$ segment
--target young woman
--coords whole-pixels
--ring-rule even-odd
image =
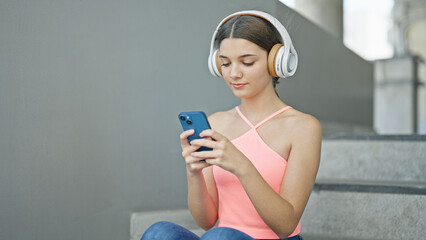
[[[188,202],[189,208],[197,224],[207,231],[201,239],[302,239],[299,235],[301,217],[311,192],[319,165],[321,144],[321,125],[314,117],[296,110],[286,104],[278,97],[275,88],[279,77],[291,76],[297,68],[297,54],[285,29],[277,20],[268,14],[257,11],[245,11],[230,15],[221,22],[213,37],[210,69],[213,74],[223,77],[235,96],[241,99],[240,105],[230,110],[215,113],[208,117],[212,129],[201,132],[203,138],[189,142],[187,138],[194,133],[193,129],[181,133],[182,155],[186,161],[188,189]],[[188,230],[170,222],[158,222],[148,229],[141,239],[200,239]],[[213,148],[211,151],[195,151],[202,146]],[[214,227],[218,220],[218,227]],[[215,52],[214,45],[218,48]]]

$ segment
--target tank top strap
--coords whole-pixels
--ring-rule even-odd
[[[235,107],[235,108],[237,112],[240,116],[252,129],[255,128],[253,124],[242,114],[238,106]]]
[[[266,122],[268,121],[279,114],[285,112],[287,110],[292,108],[291,106],[287,106],[277,111],[270,115],[266,118],[260,122],[255,126],[253,127],[256,129]]]

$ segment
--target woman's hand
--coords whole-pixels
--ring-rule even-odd
[[[210,164],[206,163],[203,158],[196,157],[191,154],[193,153],[200,148],[200,146],[192,145],[188,142],[188,137],[194,134],[194,129],[189,129],[191,130],[184,131],[180,136],[182,152],[182,155],[185,160],[188,174],[196,175],[201,173],[202,169],[206,167],[210,166]]]
[[[206,163],[210,165],[215,165],[220,167],[236,175],[237,177],[245,171],[248,167],[253,166],[249,160],[238,149],[224,136],[214,130],[208,129],[200,133],[200,136],[204,139],[196,139],[191,142],[191,146],[198,149],[203,146],[213,149],[208,151],[202,151],[198,152],[192,151],[189,155],[195,159],[205,159]]]

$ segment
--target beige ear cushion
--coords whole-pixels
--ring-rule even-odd
[[[275,44],[271,49],[268,55],[268,70],[270,75],[274,77],[278,77],[278,76],[275,70],[275,62],[277,53],[279,50],[283,45],[278,43],[279,44]]]
[[[219,51],[217,51],[216,54],[215,59],[216,59],[215,63],[216,61],[216,66],[221,76],[222,74],[221,68],[222,66],[219,56]]]

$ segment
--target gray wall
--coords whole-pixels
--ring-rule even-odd
[[[278,5],[273,13],[282,21],[287,28],[299,55],[299,65],[296,74],[291,78],[282,80],[277,88],[283,100],[294,107],[317,117],[324,123],[337,122],[352,125],[372,127],[373,123],[373,65],[358,56],[344,46],[342,41],[318,27],[296,13],[290,11],[284,6]]]
[[[211,35],[219,20],[229,13],[244,9],[257,9],[282,14],[280,19],[288,19],[289,29],[300,55],[300,70],[294,78],[281,84],[279,90],[284,100],[303,111],[310,112],[321,119],[371,123],[369,88],[360,94],[345,91],[353,86],[364,89],[369,78],[370,66],[348,51],[336,40],[278,2],[261,0],[215,1],[181,0],[109,1],[30,0],[10,1],[0,0],[0,239],[129,239],[129,214],[134,211],[186,207],[186,191],[185,168],[181,157],[178,135],[181,131],[177,118],[179,111],[202,109],[208,114],[239,104],[221,80],[209,75],[206,63]]]

